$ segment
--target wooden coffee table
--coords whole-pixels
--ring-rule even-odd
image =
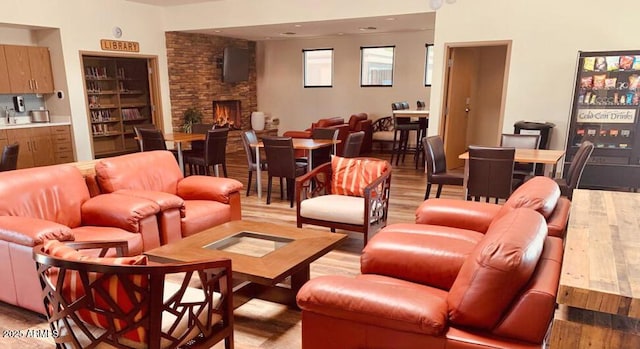
[[[234,305],[237,307],[252,298],[259,298],[296,307],[295,297],[299,289],[310,277],[310,263],[329,252],[346,238],[345,234],[327,232],[311,229],[301,229],[291,226],[261,222],[241,221],[233,221],[204,231],[175,242],[145,252],[151,261],[164,263],[169,262],[187,262],[225,258],[232,259],[233,279],[240,281],[234,288]],[[290,285],[282,284],[290,276]]]

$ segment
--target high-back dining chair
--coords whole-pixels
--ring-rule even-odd
[[[539,147],[541,137],[538,135],[514,134],[501,134],[501,147],[512,147],[518,149],[538,149]],[[516,162],[514,165],[514,178],[522,182],[526,177],[535,175],[535,168],[536,164],[532,163],[522,163]]]
[[[436,198],[440,197],[443,184],[444,185],[455,185],[462,186],[464,181],[464,175],[461,173],[452,173],[447,171],[446,159],[443,141],[440,136],[433,136],[429,137],[426,137],[422,140],[425,157],[427,164],[427,185],[424,198],[426,201],[429,197],[432,184],[438,184]]]
[[[51,331],[57,335],[53,338],[58,348],[177,348],[189,343],[189,348],[209,348],[224,339],[226,349],[234,348],[233,327],[233,305],[231,260],[224,259],[184,263],[147,265],[145,256],[111,258],[93,257],[82,254],[76,248],[105,250],[104,246],[113,242],[72,243],[73,248],[55,240],[50,240],[33,248],[33,254],[43,295],[44,306]],[[201,284],[198,288],[188,286],[191,282]]]
[[[315,149],[312,153],[312,165],[316,167],[322,164],[330,161],[330,155],[336,153],[336,145],[330,147],[326,147]],[[336,141],[338,138],[339,130],[332,128],[314,128],[312,131],[312,139],[321,140],[331,140]],[[344,152],[346,149],[342,151]]]
[[[0,172],[4,171],[15,170],[17,166],[19,151],[19,144],[17,141],[16,143],[5,145],[3,149],[2,156],[0,163]]]
[[[198,134],[207,134],[208,131],[214,129],[214,124],[211,123],[209,124],[196,123],[191,125],[191,133]],[[182,151],[185,153],[193,153],[191,154],[200,153],[204,153],[205,145],[205,141],[196,140],[191,142],[191,149],[188,151]]]
[[[343,157],[348,158],[353,158],[359,156],[362,145],[364,139],[365,133],[363,130],[358,132],[350,133],[346,140],[345,145],[343,152]]]
[[[136,127],[135,128],[137,134],[141,141],[141,151],[167,150],[165,139],[162,131],[156,129]]]
[[[241,133],[241,137],[244,150],[247,158],[248,172],[248,179],[246,196],[248,196],[250,192],[253,174],[254,171],[255,173],[260,165],[260,170],[264,170],[267,168],[266,163],[266,159],[262,158],[259,165],[257,164],[255,149],[249,145],[258,143],[258,139],[256,134],[254,130],[248,130]],[[256,189],[257,191],[257,184]]]
[[[135,133],[136,139],[137,137],[138,149],[140,151],[144,151],[143,146],[142,135],[141,135],[139,130],[142,129],[156,129],[156,126],[153,124],[147,123],[149,124],[140,124],[133,127]]]
[[[267,160],[268,180],[267,205],[271,203],[272,181],[273,177],[278,177],[280,180],[280,190],[281,198],[284,198],[283,185],[283,178],[286,179],[287,196],[290,201],[290,207],[293,207],[293,202],[296,177],[306,173],[307,163],[296,162],[293,146],[293,142],[291,137],[263,137],[264,148]]]
[[[206,175],[210,175],[210,168],[213,168],[217,174],[217,166],[220,164],[223,170],[224,177],[227,177],[226,158],[226,148],[229,128],[221,128],[219,129],[208,129],[205,141],[204,154],[190,154],[185,156],[185,167],[188,163],[192,174],[195,172],[201,173],[202,172]]]
[[[579,186],[582,174],[587,163],[594,149],[594,144],[589,141],[583,141],[578,150],[572,159],[568,170],[565,174],[564,178],[558,178],[554,180],[560,185],[561,194],[571,199],[573,190]]]
[[[513,172],[515,152],[515,148],[494,147],[469,146],[469,164],[467,184],[467,196],[479,201],[480,197],[484,197],[486,202],[491,198],[495,198],[496,204],[499,199],[506,199],[511,195],[513,184]]]

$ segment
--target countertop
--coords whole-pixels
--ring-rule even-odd
[[[69,125],[72,123],[68,122],[50,122],[46,123],[28,123],[12,124],[6,125],[8,124],[0,124],[0,130],[13,129],[26,128],[43,127],[58,126]]]

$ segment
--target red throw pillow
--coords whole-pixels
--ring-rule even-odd
[[[387,168],[388,164],[385,160],[369,159],[347,158],[336,156],[332,156],[331,164],[332,168],[332,187],[331,189],[333,194],[342,195],[363,197],[364,193],[364,188],[381,176]]]
[[[90,283],[103,278],[99,283],[100,290],[92,289],[92,296],[95,302],[96,312],[88,309],[82,309],[78,311],[78,316],[84,321],[97,327],[106,328],[110,327],[106,316],[102,315],[99,310],[114,312],[111,301],[118,306],[123,313],[127,314],[135,310],[142,298],[141,292],[135,290],[135,286],[146,290],[149,281],[142,275],[105,275],[101,273],[90,272],[88,278]],[[44,252],[54,257],[74,261],[79,261],[111,265],[147,265],[147,257],[143,256],[108,258],[103,258],[87,256],[57,240],[50,240],[44,243]],[[85,296],[85,290],[79,272],[68,270],[63,285],[62,295],[68,302],[73,302]],[[123,337],[136,342],[146,342],[146,332],[141,324],[132,330],[124,333]],[[141,307],[133,318],[134,322],[140,321],[148,312],[147,307]],[[128,322],[118,319],[114,319],[114,327],[119,331],[129,326]],[[49,277],[54,285],[57,285],[58,269],[50,270]],[[126,283],[134,286],[123,285],[123,278],[127,279]]]

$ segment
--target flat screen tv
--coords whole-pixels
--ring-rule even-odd
[[[224,49],[223,62],[223,82],[228,83],[240,82],[248,80],[249,72],[249,50],[247,49],[228,47]]]

